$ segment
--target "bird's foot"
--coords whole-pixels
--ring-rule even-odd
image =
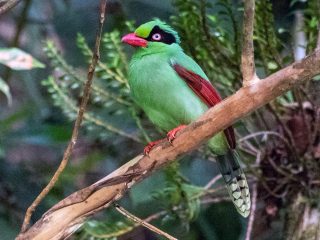
[[[187,127],[187,125],[181,125],[171,130],[167,133],[167,139],[171,144],[173,141],[176,137],[177,132]]]
[[[148,145],[144,148],[144,152],[143,150],[145,156],[148,156],[153,147],[162,141],[164,140],[162,139],[155,141],[148,143]]]

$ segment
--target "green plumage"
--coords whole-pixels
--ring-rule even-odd
[[[132,95],[137,104],[142,108],[153,123],[163,130],[168,131],[180,125],[187,124],[195,120],[209,108],[175,71],[171,65],[177,64],[188,70],[193,72],[205,79],[208,80],[207,76],[196,62],[184,53],[182,49],[179,45],[180,39],[177,33],[169,26],[159,20],[155,20],[142,25],[134,33],[139,37],[147,39],[153,28],[157,26],[165,32],[174,35],[176,43],[167,44],[162,42],[148,41],[147,47],[139,47],[134,54],[130,63],[129,80]],[[242,187],[237,186],[237,189],[231,189],[232,181],[237,180],[235,173],[239,175],[243,174],[236,158],[230,149],[223,131],[211,138],[208,143],[210,150],[216,155],[220,156],[218,162],[226,183],[227,182],[230,195],[234,198],[234,191],[239,192],[244,201],[248,201],[248,195],[242,195],[241,191]],[[243,210],[243,204],[235,204],[239,212],[246,217],[249,213],[249,207],[250,203],[248,203]],[[229,173],[231,180],[225,178]],[[232,168],[237,166],[237,170]],[[224,156],[228,156],[227,160]]]
[[[138,104],[145,112],[152,122],[163,130],[168,131],[182,124],[188,124],[196,119],[205,112],[209,108],[202,101],[175,72],[171,65],[172,63],[176,63],[196,73],[202,77],[208,79],[200,67],[193,59],[186,55],[178,44],[167,45],[162,43],[150,42],[147,48],[139,48],[134,54],[130,63],[129,80],[132,96]],[[225,137],[222,132],[214,137],[209,143],[214,153],[219,155],[223,154],[228,150],[228,146]],[[157,21],[146,24],[150,26],[159,24],[161,22]],[[145,29],[144,24],[140,28]]]

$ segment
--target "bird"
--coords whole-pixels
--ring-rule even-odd
[[[152,123],[161,129],[168,132],[167,139],[172,143],[176,136],[177,132],[206,112],[209,108],[214,106],[222,100],[217,90],[215,89],[202,69],[193,59],[186,54],[180,45],[181,43],[180,37],[177,31],[160,19],[155,19],[141,25],[133,32],[122,37],[122,43],[132,45],[135,49],[130,61],[128,81],[132,97],[138,106],[140,106]],[[218,168],[220,171],[225,182],[227,190],[238,213],[244,217],[248,217],[250,213],[251,202],[250,199],[249,187],[244,173],[239,162],[240,157],[236,150],[236,141],[233,127],[231,126],[214,135],[208,142],[208,148],[215,156]],[[143,152],[147,155],[160,140],[149,143],[145,148]]]

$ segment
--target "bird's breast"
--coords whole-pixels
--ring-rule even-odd
[[[130,85],[132,96],[138,104],[146,113],[151,120],[153,122],[161,128],[167,130],[175,127],[180,124],[185,124],[190,122],[207,110],[207,107],[179,76],[176,73],[170,64],[170,59],[156,58],[149,56],[139,60],[133,60],[130,65],[129,83]]]
[[[129,82],[131,89],[132,94],[135,99],[138,103],[145,104],[151,103],[155,108],[159,101],[164,99],[163,98],[167,97],[172,94],[173,89],[179,84],[176,78],[176,74],[172,68],[169,64],[169,60],[150,56],[147,56],[139,60],[133,60],[130,66],[130,71]]]

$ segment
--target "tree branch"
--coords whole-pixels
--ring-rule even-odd
[[[220,175],[217,175],[213,178],[205,185],[204,189],[208,189],[207,190],[211,188],[212,186],[222,178],[222,175],[218,174]]]
[[[255,82],[259,80],[259,79],[256,74],[254,58],[253,32],[254,28],[254,20],[255,4],[255,0],[244,0],[244,7],[243,30],[243,41],[241,59],[241,69],[243,77],[243,86],[245,87],[255,83]]]
[[[253,226],[255,218],[257,201],[258,193],[258,183],[256,182],[255,181],[252,187],[253,191],[252,192],[252,203],[251,212],[249,218],[248,223],[245,240],[250,240],[253,228]],[[260,166],[261,160],[261,152],[258,152],[256,158],[255,164],[256,166]]]
[[[177,240],[177,239],[159,229],[155,227],[149,223],[139,218],[132,214],[122,207],[116,204],[115,209],[116,207],[116,210],[125,216],[129,219],[140,225],[145,227],[154,232],[170,240]]]
[[[318,24],[318,32],[317,41],[316,50],[320,50],[320,21]]]
[[[320,48],[320,22],[318,18],[318,32],[317,41],[316,50],[319,50]],[[320,4],[318,1],[318,4],[316,4],[318,8],[318,16],[320,16]]]
[[[0,15],[4,14],[5,13],[11,9],[12,8],[16,6],[21,0],[7,0],[9,1],[4,1],[3,5],[1,6],[0,7]],[[0,2],[1,5],[3,3],[1,2]]]
[[[124,194],[129,189],[135,184],[146,178],[153,172],[172,162],[180,156],[196,148],[217,133],[226,128],[235,122],[284,93],[295,85],[307,80],[320,73],[320,49],[313,53],[302,60],[291,65],[250,86],[241,88],[237,92],[209,110],[195,122],[177,134],[177,136],[172,145],[165,140],[159,144],[150,152],[149,156],[139,155],[104,178],[88,187],[72,194],[54,206],[48,211],[26,232],[19,235],[16,239],[63,239],[70,235],[80,227],[87,218],[96,212],[108,207],[115,201],[119,200]]]
[[[50,181],[47,185],[41,192],[27,210],[26,213],[21,230],[21,232],[25,232],[27,229],[32,215],[36,208],[53,187],[58,180],[61,174],[64,170],[68,163],[68,162],[78,138],[79,131],[84,115],[88,101],[90,96],[90,92],[96,65],[100,57],[99,55],[100,43],[102,32],[103,25],[105,18],[106,0],[100,0],[100,13],[99,26],[96,38],[94,53],[90,64],[88,70],[87,80],[84,87],[83,94],[78,113],[74,126],[72,134],[71,139],[66,149],[62,160],[58,168]]]

